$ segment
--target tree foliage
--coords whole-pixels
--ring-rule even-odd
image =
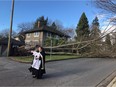
[[[53,22],[51,26],[52,28],[57,29],[57,26],[55,22]]]
[[[99,28],[99,21],[97,17],[96,16],[92,23],[90,36],[91,39],[95,39],[101,36],[100,35],[101,32]]]
[[[63,23],[61,21],[57,20],[53,21],[55,22],[55,26],[56,25],[58,30],[63,30],[64,28]]]
[[[18,29],[19,33],[21,33],[28,30],[32,29],[34,24],[33,22],[25,22],[27,23],[22,23],[18,24],[17,28],[18,27],[17,31]]]
[[[111,39],[109,34],[106,35],[105,43],[109,46],[111,46]]]
[[[37,18],[34,24],[34,28],[38,28],[38,22],[40,22],[40,27],[45,26],[48,24],[48,18],[45,19],[44,16],[40,16],[42,17]]]
[[[74,38],[75,34],[74,30],[75,31],[72,27],[64,29],[63,28],[62,32],[67,35],[68,35],[72,38]]]
[[[90,31],[89,29],[88,20],[85,14],[86,13],[82,13],[81,17],[78,24],[77,23],[76,32],[77,36],[77,40],[88,40]]]
[[[0,33],[0,38],[8,38],[9,34],[9,29],[3,29]],[[12,37],[13,37],[17,34],[13,29],[12,33]]]

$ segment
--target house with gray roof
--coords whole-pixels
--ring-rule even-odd
[[[71,37],[68,35],[67,35],[59,30],[49,26],[40,26],[40,22],[38,22],[38,27],[30,30],[28,30],[24,32],[25,34],[25,44],[30,47],[30,46],[34,46],[40,44],[38,45],[45,46],[45,43],[47,42],[45,42],[48,37],[52,38],[53,37],[58,39],[63,38],[67,40],[69,40],[67,39]]]
[[[12,56],[16,53],[17,50],[16,49],[21,46],[25,45],[23,42],[16,40],[12,38],[11,39],[10,51],[9,55]],[[8,40],[8,38],[3,38],[1,39],[0,40],[0,56],[6,56],[7,54]]]

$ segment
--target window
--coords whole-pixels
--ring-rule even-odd
[[[35,32],[34,35],[34,37],[38,37],[39,36],[39,32]]]
[[[28,32],[27,37],[30,37],[32,35],[30,34]]]

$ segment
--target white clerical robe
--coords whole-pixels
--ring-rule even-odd
[[[41,64],[41,60],[39,60],[40,56],[41,56],[40,52],[33,51],[34,58],[33,62],[32,67],[38,70],[39,70],[40,64]]]

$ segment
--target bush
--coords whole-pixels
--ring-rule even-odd
[[[24,46],[19,48],[18,49],[18,56],[29,56],[30,55],[29,51],[24,48]]]

